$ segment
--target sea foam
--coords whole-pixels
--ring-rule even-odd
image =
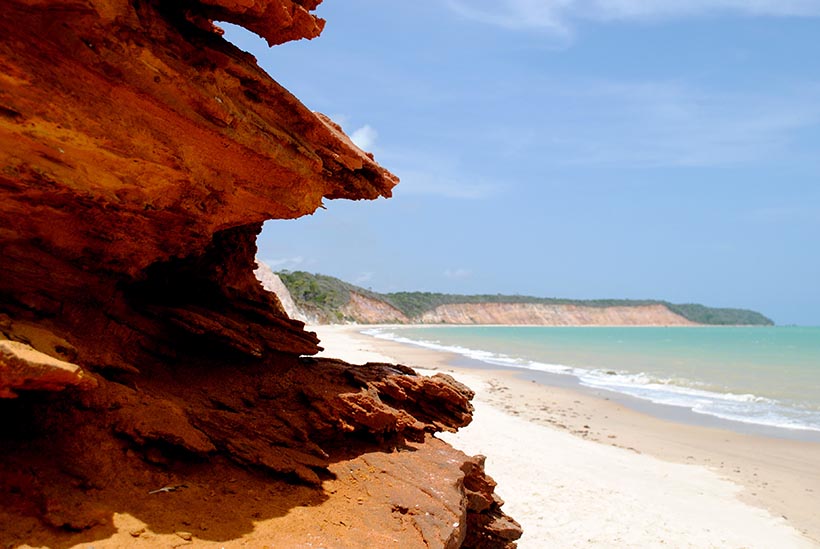
[[[786,429],[820,431],[820,411],[785,404],[765,397],[745,393],[717,392],[686,386],[668,378],[655,378],[645,373],[630,373],[619,371],[583,368],[560,364],[545,363],[493,352],[456,345],[450,345],[423,339],[411,339],[384,328],[363,330],[362,333],[373,337],[459,355],[491,365],[512,368],[520,368],[553,374],[574,376],[582,386],[612,391],[659,404],[687,408],[694,412],[732,421]],[[689,380],[686,385],[698,385]]]

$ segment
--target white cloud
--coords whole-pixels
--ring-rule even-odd
[[[570,35],[574,22],[581,20],[616,21],[640,21],[705,16],[716,14],[734,14],[750,16],[802,16],[813,17],[820,16],[820,3],[816,0],[447,0],[447,6],[454,12],[466,18],[480,22],[512,29],[543,29],[557,35]]]
[[[462,279],[469,278],[472,274],[470,270],[462,268],[455,269],[446,269],[443,274],[446,278],[455,279]]]
[[[366,124],[352,132],[350,136],[351,140],[361,149],[365,151],[370,151],[375,144],[378,137],[378,132],[372,127]]]

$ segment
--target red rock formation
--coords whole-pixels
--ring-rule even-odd
[[[255,2],[251,11],[230,3],[134,2],[97,0],[6,2],[0,23],[2,84],[0,91],[0,188],[5,199],[0,206],[4,276],[0,281],[0,299],[16,307],[16,318],[29,312],[55,316],[64,302],[100,312],[96,297],[102,294],[107,318],[89,324],[83,312],[82,325],[124,324],[116,312],[131,306],[110,302],[112,295],[130,296],[144,288],[198,303],[200,317],[177,318],[177,324],[203,333],[215,301],[235,302],[228,293],[254,291],[257,286],[245,273],[252,257],[235,266],[238,248],[251,249],[262,221],[271,218],[294,218],[315,211],[324,197],[361,199],[388,195],[397,180],[349,142],[327,118],[309,111],[257,67],[252,57],[228,44],[211,29],[195,25],[218,9],[221,19],[265,26],[265,38],[277,42],[276,25],[284,29],[280,40],[315,36],[321,26],[295,2]],[[316,344],[295,324],[271,318],[256,329],[275,324],[266,346],[311,353]],[[221,324],[234,313],[224,309],[212,320]],[[292,13],[267,21],[264,13]],[[170,281],[170,272],[184,275]]]
[[[187,0],[6,0],[0,20],[0,340],[0,398],[0,415],[0,528],[6,543],[63,546],[90,541],[118,546],[138,537],[210,540],[216,544],[252,534],[280,546],[301,538],[332,546],[379,546],[377,528],[391,523],[392,535],[405,545],[459,546],[465,540],[488,540],[498,511],[469,504],[465,479],[484,478],[482,470],[460,471],[467,458],[430,435],[441,429],[454,429],[470,421],[470,391],[447,377],[421,378],[405,367],[385,365],[352,366],[336,361],[298,357],[316,353],[318,339],[285,314],[275,296],[263,290],[253,275],[256,236],[266,218],[294,218],[314,211],[325,198],[370,199],[388,195],[398,180],[359,149],[328,118],[311,112],[255,65],[254,58],[223,41],[212,19],[241,23],[273,44],[318,36],[324,23],[310,14],[317,0]],[[408,485],[425,475],[442,488],[430,493]],[[489,546],[505,546],[516,536],[507,531]],[[374,479],[364,491],[358,471]],[[362,506],[350,506],[350,495],[357,494]]]

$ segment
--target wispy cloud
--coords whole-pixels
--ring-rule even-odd
[[[632,166],[714,166],[770,160],[799,152],[801,131],[820,126],[820,86],[810,83],[785,86],[777,93],[757,94],[753,91],[713,90],[682,82],[587,80],[533,83],[527,87],[527,94],[535,94],[546,108],[532,119],[521,122],[524,129],[533,127],[533,120],[537,123],[539,135],[520,144],[523,154],[538,155],[553,164],[618,164]],[[533,101],[532,96],[521,96],[520,102]]]
[[[609,21],[645,21],[724,14],[733,14],[749,16],[820,17],[820,3],[815,0],[591,0],[447,0],[446,5],[455,13],[472,20],[511,29],[542,29],[560,35],[569,35],[576,22],[586,20]]]
[[[562,12],[568,4],[572,4],[572,0],[511,0],[491,1],[447,0],[446,4],[454,12],[466,18],[480,22],[512,29],[547,29],[559,34],[567,34],[569,30],[564,20]]]
[[[342,113],[332,113],[327,115],[328,117],[343,128],[343,129],[348,127],[350,123],[350,116]]]
[[[507,185],[484,174],[476,173],[475,166],[464,166],[460,159],[458,152],[453,151],[449,154],[444,154],[439,150],[435,151],[409,147],[380,150],[380,160],[386,165],[400,178],[401,182],[395,189],[395,195],[423,195],[465,200],[483,200],[499,194]],[[461,139],[448,135],[444,139]],[[445,132],[438,132],[438,138],[444,136]],[[463,138],[461,142],[468,142],[469,138]]]
[[[617,126],[630,143],[644,151],[631,156],[647,164],[686,165],[715,165],[754,161],[779,155],[788,149],[796,131],[820,124],[820,94],[818,89],[801,91],[785,90],[782,95],[759,96],[753,93],[706,91],[684,85],[650,84],[617,86],[601,91],[623,107],[623,113]],[[633,133],[628,130],[637,123],[642,130]],[[617,135],[610,135],[610,143],[617,143]],[[628,156],[627,150],[620,150],[621,156]]]
[[[270,267],[274,271],[290,269],[294,268],[302,264],[305,260],[303,256],[292,256],[294,257],[276,258],[273,259],[269,258],[262,258],[262,261]]]
[[[458,268],[454,269],[446,269],[443,274],[446,278],[453,279],[462,279],[469,278],[472,273],[470,270],[462,268]]]
[[[444,172],[413,170],[397,171],[402,183],[396,189],[396,194],[419,195],[431,195],[455,199],[479,200],[489,198],[498,192],[499,186],[491,183],[473,180],[469,181],[465,180],[463,176],[458,176]]]
[[[350,136],[351,140],[361,149],[365,151],[371,151],[371,150],[375,144],[378,137],[378,132],[372,127],[366,124],[352,132]]]

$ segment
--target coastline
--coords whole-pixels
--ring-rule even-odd
[[[631,408],[608,392],[556,386],[514,370],[486,365],[478,368],[453,354],[375,338],[359,332],[372,326],[313,326],[326,350],[322,354],[354,362],[383,361],[398,362],[431,373],[441,371],[454,376],[476,390],[474,423],[456,433],[439,436],[465,452],[487,454],[487,472],[499,481],[501,495],[507,502],[506,511],[522,523],[525,530],[520,547],[608,545],[625,546],[667,544],[678,547],[820,547],[820,517],[815,513],[820,487],[815,465],[820,462],[820,443],[743,433],[712,426],[682,423]]]

